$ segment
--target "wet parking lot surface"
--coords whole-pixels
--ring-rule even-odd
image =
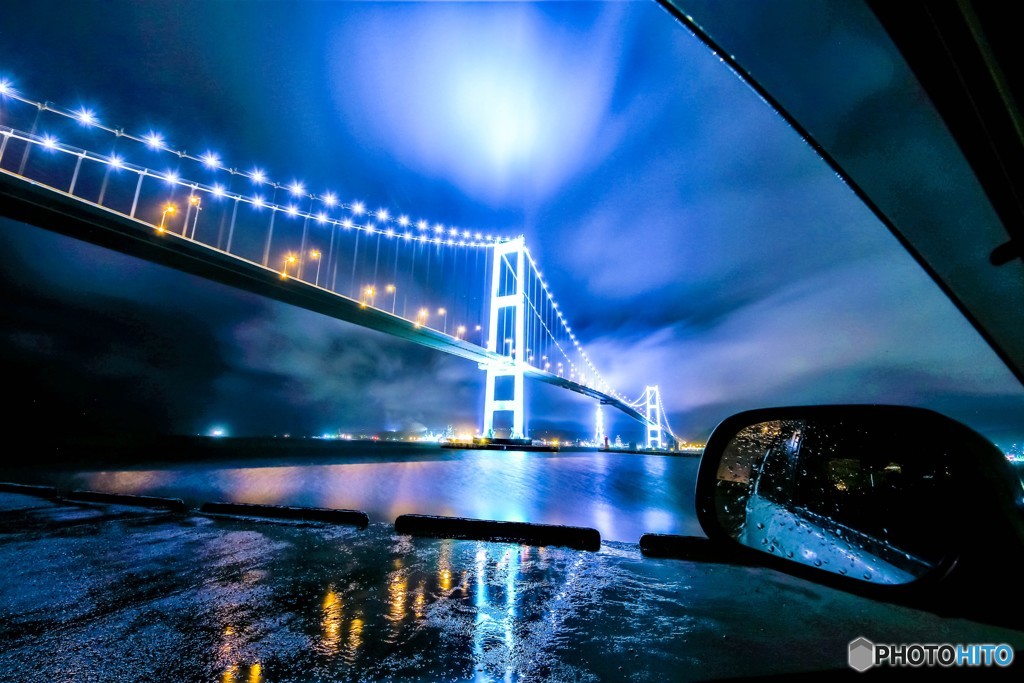
[[[845,668],[848,641],[862,635],[884,642],[1008,642],[1019,650],[1024,644],[1024,634],[872,602],[765,569],[642,557],[635,544],[605,543],[599,552],[401,536],[387,523],[363,528],[170,513],[114,505],[58,503],[13,493],[0,496],[0,668],[7,680],[32,681],[665,681]]]

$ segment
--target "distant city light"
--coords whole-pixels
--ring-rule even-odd
[[[296,181],[292,183],[289,187],[291,194],[295,196],[299,196],[303,194],[305,190],[303,184]]]
[[[253,198],[253,205],[258,208],[264,207],[265,201],[262,196],[258,195]]]
[[[13,89],[9,81],[5,80],[0,80],[0,95],[4,95],[4,96],[12,94]]]
[[[264,171],[258,168],[254,168],[250,173],[249,176],[254,183],[261,184],[265,183],[267,179],[266,175]]]
[[[401,215],[398,219],[399,225],[403,227],[408,227],[410,224],[410,219],[405,215]]]
[[[212,437],[222,437],[227,436],[227,429],[221,426],[216,426],[209,429],[208,435]]]
[[[333,192],[328,192],[324,197],[325,204],[329,207],[334,207],[337,203],[337,197]]]
[[[316,215],[316,219],[318,223],[324,223],[327,219],[327,215],[323,212],[318,212]]]
[[[365,211],[365,207],[363,203],[359,201],[357,201],[352,204],[352,211],[356,216],[362,215]]]
[[[117,155],[111,155],[109,163],[113,168],[118,168],[118,169],[123,167],[123,158]]]
[[[50,135],[44,135],[42,138],[42,145],[48,149],[55,149],[57,145],[57,140],[54,136]]]
[[[164,179],[169,183],[177,183],[179,179],[179,176],[177,172],[168,170],[165,174]]]
[[[382,208],[376,212],[376,218],[380,221],[384,222],[388,220],[389,216],[389,212],[386,209]]]
[[[419,220],[416,225],[419,230],[425,230],[429,227],[427,221],[423,220]]]
[[[212,189],[214,196],[220,197],[224,196],[225,192],[225,188],[219,184],[215,184]]]
[[[202,160],[205,166],[209,168],[215,168],[219,166],[221,162],[219,156],[214,153],[208,151],[207,153],[202,156]]]
[[[161,149],[165,144],[162,136],[152,131],[143,137],[145,144],[152,149]]]
[[[353,221],[349,218],[345,218],[342,222],[342,226],[347,229],[351,229],[353,226]]]
[[[288,214],[293,216],[297,215],[298,211],[298,208],[294,205],[288,205],[287,208],[287,212]]]

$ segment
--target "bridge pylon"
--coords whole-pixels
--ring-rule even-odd
[[[486,372],[484,415],[482,435],[494,436],[494,417],[496,412],[512,412],[511,438],[526,438],[523,365],[526,351],[526,299],[525,284],[527,280],[525,244],[523,237],[494,245],[487,350],[507,356],[505,360],[480,364]]]
[[[660,390],[658,385],[646,386],[644,391],[645,417],[647,418],[646,435],[646,447],[649,449],[662,449],[663,445],[661,423],[662,425],[661,413]]]

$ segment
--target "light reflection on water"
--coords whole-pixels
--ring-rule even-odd
[[[446,451],[440,454],[420,448],[377,455],[327,456],[311,463],[309,457],[244,462],[232,460],[177,464],[165,468],[73,473],[74,485],[98,490],[181,497],[193,505],[212,500],[365,510],[373,522],[392,522],[399,514],[414,513],[596,527],[605,539],[636,542],[643,533],[702,534],[694,518],[693,490],[697,458],[591,452],[529,453],[518,452]]]
[[[381,648],[390,651],[408,646],[409,640],[438,625],[429,613],[432,607],[439,609],[441,622],[466,619],[466,639],[447,644],[442,658],[456,655],[463,647],[469,655],[473,681],[517,680],[516,664],[527,645],[521,642],[519,631],[524,600],[542,604],[553,597],[554,586],[549,580],[547,563],[538,563],[544,549],[484,543],[463,546],[461,583],[452,586],[453,541],[443,540],[433,560],[409,568],[397,559],[393,569],[379,576],[383,583],[377,591],[372,583],[342,598],[333,583],[328,585],[317,620],[315,639],[319,641],[318,653],[327,660],[338,658],[350,666],[357,664],[359,659],[377,657]],[[373,651],[361,653],[360,648],[364,619],[361,614],[369,615],[370,630],[383,636],[370,644]],[[231,666],[225,673],[225,680],[241,681],[244,664]],[[358,614],[345,626],[348,611]],[[349,641],[341,647],[346,629]]]
[[[447,680],[484,681],[549,680],[544,672],[536,679],[523,676],[562,659],[572,663],[564,671],[590,658],[564,648],[569,634],[592,620],[599,625],[616,624],[631,610],[632,601],[601,597],[622,583],[621,571],[608,565],[610,555],[502,543],[402,538],[381,527],[342,534],[353,553],[340,562],[333,536],[311,544],[282,544],[265,558],[269,568],[253,585],[238,575],[224,578],[206,615],[196,617],[216,624],[213,635],[215,678],[220,683],[265,683],[295,672],[318,672],[317,680]],[[282,669],[281,653],[287,651],[291,669]],[[293,537],[268,527],[273,536]],[[622,545],[609,552],[622,553]]]

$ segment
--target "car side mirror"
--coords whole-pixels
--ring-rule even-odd
[[[843,588],[901,602],[934,602],[936,590],[956,593],[941,600],[946,608],[969,601],[963,591],[977,592],[984,583],[971,586],[970,581],[1000,581],[998,569],[1024,545],[1021,505],[1024,493],[1019,476],[995,446],[966,426],[929,410],[892,406],[819,406],[751,411],[735,415],[717,427],[708,442],[699,467],[696,494],[698,520],[711,541],[756,561]]]

